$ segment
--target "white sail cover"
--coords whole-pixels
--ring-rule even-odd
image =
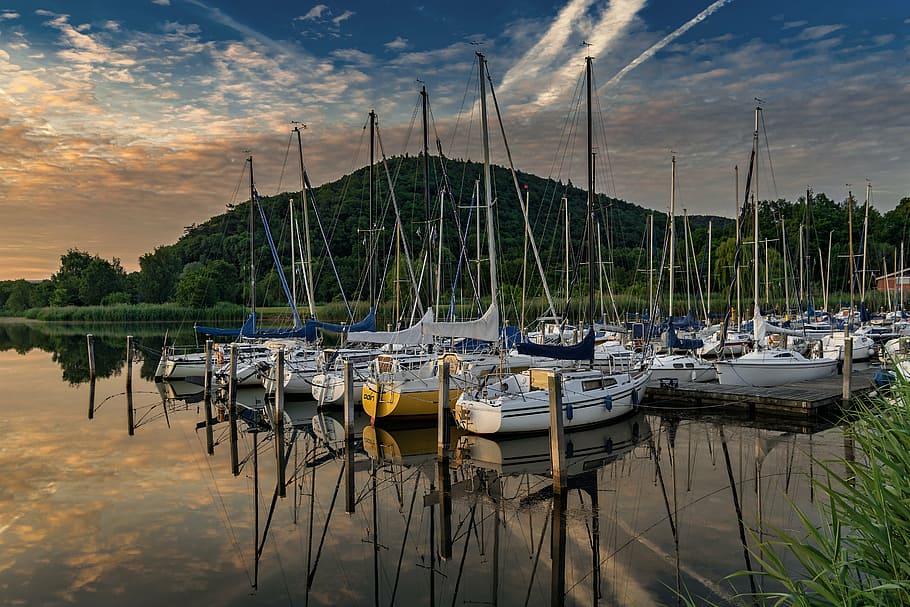
[[[347,341],[358,343],[392,344],[409,345],[429,344],[433,342],[432,336],[424,331],[425,325],[433,322],[434,315],[433,308],[428,308],[421,320],[406,329],[395,331],[373,331],[351,332],[347,334]]]
[[[423,328],[424,333],[432,336],[456,338],[465,338],[491,342],[495,342],[499,340],[500,329],[498,305],[494,302],[480,318],[471,321],[453,322],[437,322],[431,321],[424,323]]]

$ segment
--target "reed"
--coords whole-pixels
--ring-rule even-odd
[[[216,322],[242,322],[245,316],[245,307],[233,304],[219,304],[213,307],[196,309],[169,304],[117,304],[106,306],[77,306],[37,308],[29,310],[24,314],[27,318],[45,321],[91,322],[193,322],[197,321]]]

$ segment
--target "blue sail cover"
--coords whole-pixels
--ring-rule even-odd
[[[371,309],[368,315],[361,321],[352,325],[342,325],[324,322],[313,319],[308,319],[303,327],[297,328],[266,328],[256,329],[256,312],[251,313],[241,328],[237,329],[230,329],[201,326],[194,326],[196,332],[207,336],[261,339],[271,339],[292,338],[316,341],[318,328],[332,332],[341,333],[349,331],[372,331],[375,327],[375,312]]]
[[[595,335],[593,330],[589,330],[583,340],[576,344],[569,346],[546,345],[527,342],[521,342],[515,345],[519,354],[551,358],[562,360],[593,360],[594,356]]]
[[[375,310],[371,308],[367,316],[359,322],[349,325],[345,325],[325,322],[314,319],[308,319],[305,323],[307,330],[311,330],[314,339],[318,328],[335,333],[346,333],[350,331],[358,332],[361,331],[375,331]]]
[[[312,337],[308,337],[307,327],[293,328],[272,328],[256,329],[256,312],[251,312],[243,326],[237,329],[221,328],[196,325],[194,329],[196,333],[213,337],[224,337],[262,339],[297,338],[312,341],[315,337],[315,328],[312,332]]]
[[[699,339],[685,338],[679,338],[671,321],[668,327],[666,338],[666,346],[672,350],[696,350],[704,346],[703,340]]]

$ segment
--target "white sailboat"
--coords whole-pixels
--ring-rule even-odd
[[[753,212],[753,339],[756,349],[735,359],[719,361],[715,362],[719,384],[767,387],[802,381],[808,381],[830,376],[836,373],[838,362],[836,358],[807,358],[799,352],[787,349],[763,347],[766,342],[767,325],[758,304],[759,281],[758,277],[759,233],[757,187],[751,189]],[[749,175],[749,180],[753,178],[757,164],[760,106],[756,106],[751,159],[752,169]],[[748,179],[746,191],[750,192],[750,184]]]
[[[693,355],[690,351],[674,350],[672,343],[668,343],[669,351],[664,354],[656,354],[651,361],[651,377],[648,383],[652,385],[660,385],[661,381],[670,380],[676,382],[682,381],[707,382],[716,380],[716,372],[713,365]],[[669,302],[668,315],[672,322],[674,306],[675,278],[675,201],[676,179],[676,158],[673,154],[671,161],[671,191],[668,217],[669,225],[668,253],[669,261],[669,273],[668,288]],[[668,329],[668,342],[677,341],[675,331],[671,323]],[[695,345],[704,344],[700,340]]]
[[[483,434],[527,432],[541,432],[549,429],[549,409],[550,405],[549,378],[556,370],[532,368],[519,373],[489,374],[479,386],[463,391],[454,405],[455,420],[460,427],[471,432]],[[599,424],[622,417],[634,411],[644,395],[645,386],[651,373],[649,368],[613,373],[589,364],[560,371],[564,422],[566,429]],[[519,346],[519,353],[548,352],[551,358],[578,361],[594,359],[594,330],[592,326],[582,343],[566,347],[523,344]],[[586,70],[588,122],[587,160],[588,176],[588,220],[589,224],[588,259],[593,261],[593,159],[591,126],[592,66],[590,57],[586,57]],[[589,314],[592,319],[594,314],[593,278],[589,283]],[[485,65],[484,56],[478,53],[482,83]],[[592,278],[594,263],[588,263]],[[489,142],[484,138],[485,150]]]

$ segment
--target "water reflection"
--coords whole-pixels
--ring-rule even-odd
[[[201,385],[192,382],[154,383],[134,378],[130,413],[123,373],[78,387],[59,381],[59,364],[38,349],[25,356],[0,352],[0,371],[21,378],[0,405],[9,433],[0,455],[11,500],[0,500],[1,561],[9,564],[0,575],[8,600],[22,604],[68,603],[78,605],[161,604],[183,601],[193,604],[456,604],[545,605],[550,603],[640,605],[677,603],[676,588],[723,605],[752,586],[747,576],[726,582],[725,576],[747,567],[745,548],[772,528],[799,529],[790,501],[812,513],[815,496],[807,479],[818,471],[811,461],[853,452],[837,427],[733,418],[685,411],[640,413],[617,424],[568,435],[569,489],[564,493],[553,492],[546,436],[496,440],[453,432],[441,458],[437,452],[435,426],[371,426],[358,410],[351,440],[345,440],[341,411],[319,409],[313,401],[288,402],[282,414],[284,449],[276,450],[274,402],[258,388],[237,391],[238,414],[231,425],[229,402],[220,392],[207,405]],[[278,466],[284,467],[285,483],[280,487]],[[40,580],[25,587],[13,581]]]
[[[163,325],[106,325],[101,327],[75,324],[10,321],[0,323],[0,352],[12,350],[22,355],[34,350],[53,353],[53,360],[62,368],[62,380],[72,385],[91,382],[86,336],[92,333],[96,378],[106,378],[119,375],[126,361],[126,339],[129,334],[135,337],[135,352],[141,363],[138,375],[145,380],[153,378],[159,355],[166,336],[170,330],[171,339],[176,333],[173,328]]]

